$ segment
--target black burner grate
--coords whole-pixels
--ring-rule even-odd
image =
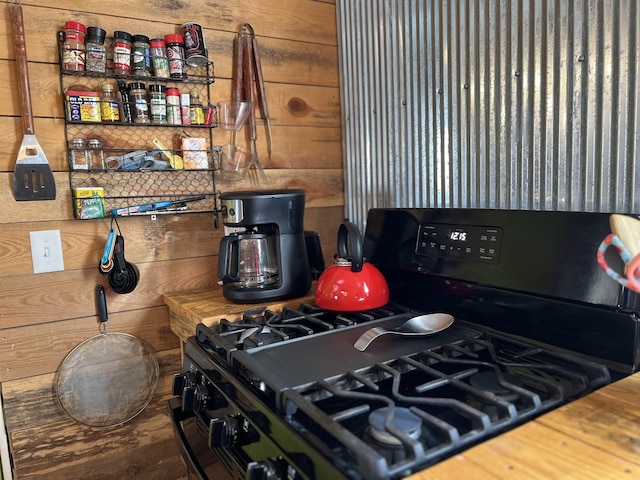
[[[432,464],[449,455],[525,421],[609,382],[609,373],[605,367],[531,346],[505,337],[483,333],[476,337],[381,363],[285,392],[287,421],[307,437],[335,463],[347,465],[355,462],[363,478],[386,478],[403,475]],[[402,423],[415,430],[416,421],[420,424],[419,433],[405,431],[394,423],[394,415],[387,412],[396,410],[406,417]],[[384,428],[380,435],[381,415]],[[376,421],[374,426],[370,417],[372,413]]]
[[[231,364],[231,355],[234,351],[254,348],[339,329],[410,312],[408,308],[391,303],[377,309],[357,312],[337,312],[326,310],[310,304],[302,303],[297,308],[285,307],[279,312],[268,310],[263,307],[244,312],[242,318],[238,321],[233,321],[223,318],[217,326],[209,328],[203,325],[198,326],[197,337],[199,342],[213,351],[227,363]]]

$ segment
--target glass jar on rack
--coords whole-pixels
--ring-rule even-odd
[[[167,123],[173,125],[182,125],[180,107],[180,92],[178,88],[173,87],[169,87],[166,91],[166,101]]]
[[[101,118],[102,122],[112,123],[120,121],[119,105],[113,91],[113,86],[108,83],[104,83],[101,85],[102,91],[102,95],[100,99],[100,104]]]
[[[65,33],[62,56],[62,66],[64,70],[79,71],[85,70],[86,54],[85,38],[86,32],[86,26],[81,23],[68,20],[65,24]]]
[[[169,65],[167,56],[166,45],[164,39],[154,39],[150,41],[151,57],[154,75],[160,78],[170,78]]]
[[[105,29],[91,26],[87,28],[86,47],[86,63],[85,70],[90,72],[105,73],[106,69],[106,60],[107,56],[106,51],[106,47],[104,44],[106,33]]]
[[[204,125],[205,123],[204,110],[199,98],[199,92],[196,90],[192,90],[190,93],[190,125]]]
[[[151,123],[156,124],[167,124],[167,113],[166,90],[166,86],[159,84],[149,85],[150,101]]]
[[[101,141],[100,139],[93,138],[88,140],[88,156],[89,170],[96,171],[100,171],[105,169],[104,157],[104,153]]]
[[[144,35],[133,35],[132,58],[133,70],[134,76],[146,77],[150,76],[151,64],[150,49],[149,38]]]
[[[141,82],[134,82],[127,85],[131,95],[131,101],[134,108],[134,123],[145,124],[149,124],[150,122],[149,106],[147,98],[147,94],[145,84]]]
[[[83,138],[74,138],[71,143],[71,148],[69,152],[70,158],[71,168],[74,170],[88,170],[88,154],[85,141]]]
[[[128,32],[120,31],[115,31],[114,34],[113,57],[113,66],[115,74],[126,75],[130,73],[131,69],[131,59],[132,37]]]

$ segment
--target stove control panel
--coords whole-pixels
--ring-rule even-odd
[[[257,431],[246,418],[239,414],[233,414],[215,418],[210,420],[209,428],[208,441],[209,448],[227,448],[250,445],[258,441],[260,437]]]
[[[181,397],[183,411],[188,412],[202,412],[206,410],[217,409],[227,406],[226,399],[214,388],[212,383],[208,379],[198,372],[189,371],[174,375],[172,390],[173,394]]]
[[[503,231],[501,227],[430,223],[420,225],[416,247],[416,254],[426,256],[433,256],[485,263],[497,264],[499,260]]]

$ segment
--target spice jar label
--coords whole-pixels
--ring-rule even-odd
[[[99,96],[97,92],[89,92],[67,91],[67,114],[69,121],[76,122],[100,122],[101,118],[99,106]]]

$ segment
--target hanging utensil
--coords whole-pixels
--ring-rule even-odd
[[[95,427],[109,427],[123,424],[141,413],[151,400],[155,391],[159,377],[159,365],[151,348],[139,339],[129,334],[107,332],[108,315],[104,287],[99,284],[95,290],[97,310],[101,333],[86,340],[74,348],[64,359],[57,373],[55,386],[57,398],[62,408],[71,418],[80,423]]]
[[[136,288],[140,276],[138,268],[133,264],[127,262],[124,256],[124,239],[121,233],[119,225],[116,218],[117,215],[112,212],[111,226],[99,268],[100,273],[108,276],[109,285],[115,293],[124,294],[130,293]],[[117,234],[114,226],[114,222],[117,228]]]
[[[236,77],[233,84],[233,96],[235,101],[242,101],[252,104],[248,119],[252,149],[249,163],[245,169],[245,174],[249,176],[253,184],[268,183],[268,181],[258,157],[257,144],[257,133],[255,108],[256,98],[259,100],[261,112],[267,126],[269,157],[271,157],[271,139],[270,124],[268,120],[268,109],[260,60],[256,58],[254,47],[256,45],[253,27],[246,22],[239,27],[234,47],[235,59],[235,70]],[[236,144],[235,132],[232,143]]]
[[[183,160],[181,156],[176,154],[172,151],[165,147],[165,146],[159,139],[155,138],[151,141],[161,152],[169,161],[171,167],[175,169],[180,169],[184,168],[184,164]]]
[[[29,80],[23,18],[21,5],[11,2],[9,6],[12,22],[14,36],[16,60],[18,69],[20,99],[22,104],[23,138],[14,170],[13,191],[15,200],[20,201],[45,200],[55,200],[56,196],[55,180],[47,159],[35,135]]]
[[[610,277],[621,285],[635,292],[640,292],[640,220],[630,216],[615,214],[610,216],[610,222],[612,233],[605,238],[600,245],[597,252],[597,260],[599,265]],[[624,265],[624,273],[619,273],[609,265],[605,256],[606,252],[612,246],[615,248]]]
[[[272,139],[269,114],[263,75],[262,70],[258,44],[257,40],[253,32],[253,28],[247,24],[251,31],[251,37],[253,56],[257,85],[257,93],[258,103],[260,107],[262,117],[265,123],[267,135],[268,155],[269,161],[271,160],[272,152]]]

